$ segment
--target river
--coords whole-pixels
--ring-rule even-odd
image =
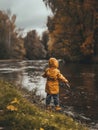
[[[70,83],[71,88],[69,89],[62,87],[60,90],[60,104],[62,105],[65,112],[67,114],[74,117],[75,119],[80,120],[90,125],[91,128],[92,126],[92,130],[98,130],[98,65],[96,64],[85,64],[65,63],[61,61],[60,64],[60,69],[64,76],[66,76]],[[47,60],[24,60],[22,61],[0,61],[0,78],[13,83],[17,86],[26,88],[31,91],[33,88],[37,87],[38,89],[38,94],[44,96],[45,98],[46,94],[44,90],[46,80],[41,76],[44,70],[47,66]]]

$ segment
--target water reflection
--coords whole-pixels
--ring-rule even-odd
[[[66,106],[71,106],[74,111],[76,111],[86,117],[92,121],[97,121],[98,123],[98,86],[97,88],[98,82],[98,65],[94,64],[93,65],[91,64],[62,64],[61,66],[61,70],[63,74],[67,75],[67,76],[71,83],[72,90],[71,90],[69,98],[68,97],[65,101],[62,96],[62,100],[63,98],[62,103]],[[64,96],[64,89],[62,92],[63,96],[67,97],[66,96],[66,93]]]
[[[26,61],[16,62],[6,61],[8,62],[4,61],[0,62],[0,79],[3,79],[14,83],[16,86],[23,87],[27,88],[28,90],[32,90],[33,88],[38,87],[39,93],[45,95],[44,89],[45,79],[44,80],[41,76],[43,72],[44,68],[45,66],[46,68],[47,63],[46,61],[42,61],[38,60],[40,61]]]
[[[98,65],[94,64],[93,65],[89,64],[72,64],[60,63],[60,69],[63,74],[68,78],[71,84],[71,90],[67,92],[65,88],[61,88],[60,91],[61,91],[60,96],[60,100],[62,105],[66,107],[69,112],[75,112],[81,115],[82,118],[86,117],[86,120],[93,121],[98,123],[98,86],[97,88],[98,82]],[[0,79],[4,79],[8,81],[12,82],[16,85],[20,87],[25,87],[31,90],[36,87],[38,87],[38,94],[40,94],[44,96],[46,95],[44,91],[45,82],[46,82],[44,78],[41,77],[43,71],[47,65],[47,61],[43,60],[44,61],[38,60],[39,61],[34,60],[36,61],[13,61],[0,61]]]

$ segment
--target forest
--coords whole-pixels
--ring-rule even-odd
[[[23,37],[21,33],[21,29],[18,29],[16,25],[15,24],[16,19],[16,15],[9,12],[0,11],[0,59],[30,59],[28,60],[37,59],[46,59],[52,56],[63,59],[67,61],[75,62],[79,61],[77,62],[83,61],[81,62],[89,61],[98,62],[98,51],[97,53],[98,45],[98,15],[97,10],[98,12],[98,6],[97,8],[98,1],[96,0],[74,0],[76,1],[70,0],[53,0],[55,1],[49,0],[43,0],[43,1],[47,7],[51,9],[53,16],[48,16],[46,25],[47,23],[48,30],[44,31],[41,38],[38,34],[35,29],[27,33],[27,35]]]

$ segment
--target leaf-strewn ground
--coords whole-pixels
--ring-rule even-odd
[[[59,113],[52,112],[48,112],[45,110],[43,110],[35,105],[31,103],[26,99],[23,96],[23,92],[20,91],[12,85],[6,82],[2,81],[0,81],[0,127],[2,127],[6,130],[88,130],[88,128],[84,125],[75,121],[71,118]]]

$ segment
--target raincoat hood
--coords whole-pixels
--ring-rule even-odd
[[[59,64],[56,58],[50,58],[49,61],[49,67],[53,67],[58,68],[59,66]]]

